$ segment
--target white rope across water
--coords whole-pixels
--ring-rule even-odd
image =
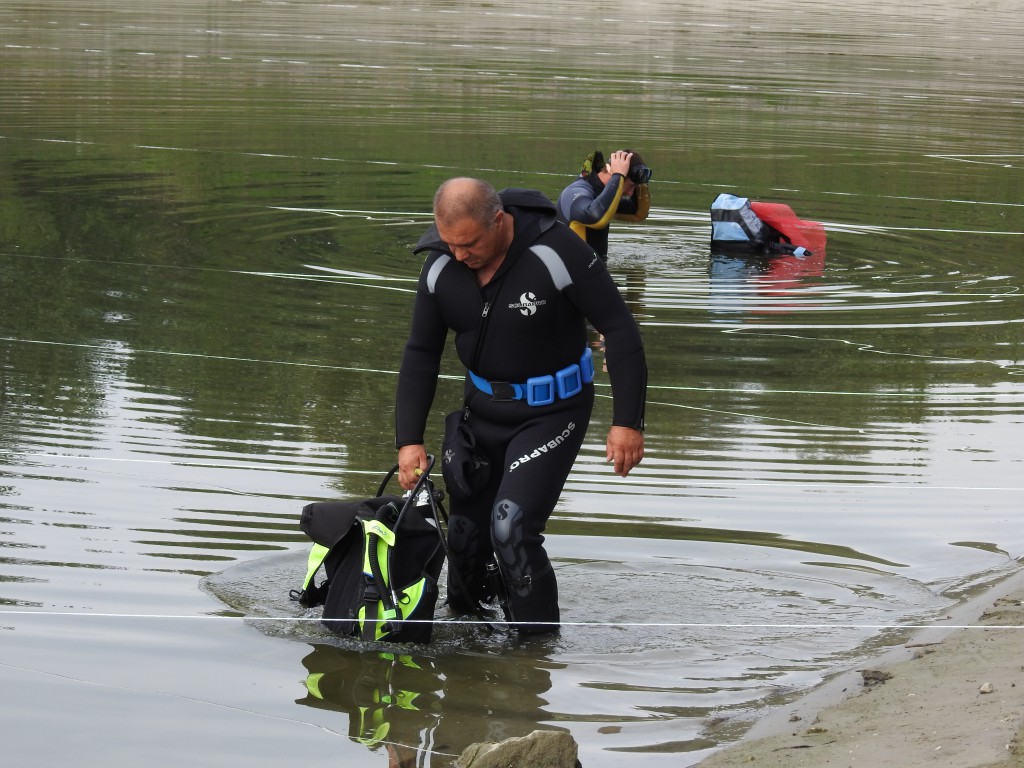
[[[824,623],[740,623],[718,622],[639,622],[559,621],[557,627],[612,627],[706,629],[757,629],[870,630],[922,630],[941,629],[945,630],[976,629],[990,630],[999,629],[1024,629],[1024,625],[960,624]],[[169,614],[144,614],[68,611],[57,611],[6,609],[0,611],[0,616],[22,616],[58,618],[89,618],[155,620],[273,622],[322,623],[322,617],[268,616],[224,616]],[[483,624],[514,627],[519,623],[498,619],[404,619],[398,622],[403,624],[479,625]],[[370,623],[386,623],[387,619],[366,619]],[[547,622],[532,622],[538,624],[547,624]]]
[[[1024,492],[1024,487],[1004,486],[970,486],[903,484],[895,483],[854,483],[785,481],[786,488],[823,489],[854,489],[860,491],[892,490],[956,492]],[[220,469],[254,469],[253,465],[195,461],[148,459],[34,452],[6,452],[0,451],[0,455],[16,455],[20,457],[133,464],[165,465],[179,467],[196,467]],[[724,481],[700,478],[687,481],[691,487],[736,488],[779,487],[781,483],[777,481]],[[300,469],[304,474],[348,475],[381,476],[381,470],[340,469],[332,466],[321,470],[305,466]],[[663,479],[653,477],[644,479],[644,486],[673,486],[679,482],[673,478]],[[587,476],[587,482],[593,484],[615,483],[610,478]],[[256,469],[265,470],[266,465],[257,465]],[[240,494],[249,494],[244,491],[236,491]]]
[[[133,355],[159,355],[234,362],[289,366],[375,375],[398,376],[397,370],[341,365],[205,354],[167,350],[112,348],[108,345],[0,337],[0,341],[19,343],[92,349],[118,356],[129,357]],[[833,391],[813,390],[778,390],[763,389],[753,392],[744,390],[744,394],[765,396],[778,395],[813,395],[818,396],[891,398],[920,400],[932,397],[929,393]],[[875,433],[888,435],[890,430],[853,428],[800,420],[763,417],[764,421],[863,434]],[[745,415],[716,409],[710,409],[699,406],[648,399],[648,405],[674,409],[700,411],[736,416]],[[243,466],[201,462],[165,462],[150,460],[117,458],[105,460],[116,461],[228,468],[244,468]],[[649,384],[648,391],[679,392],[703,392],[728,391],[721,388],[710,388]],[[82,460],[100,460],[100,457],[70,456],[55,454],[34,453],[25,455],[41,458],[74,458]],[[950,393],[940,395],[945,400],[976,400],[979,396],[974,393]],[[1020,394],[1016,392],[985,394],[986,400],[1005,398],[1019,400]],[[701,481],[701,485],[736,487],[758,485],[763,483],[719,483],[712,481]],[[611,395],[601,391],[611,389],[608,383],[596,383],[598,398],[611,399]],[[1022,488],[972,488],[958,487],[950,490],[975,490],[1020,491]],[[440,374],[438,380],[463,381],[463,374]],[[930,487],[943,490],[951,489],[946,487],[913,485],[915,491]],[[836,487],[840,484],[800,484],[815,487]],[[896,484],[872,487],[904,487]]]
[[[33,142],[74,145],[89,147],[109,147],[128,148],[143,152],[185,152],[199,154],[338,163],[364,166],[409,167],[431,170],[448,170],[461,175],[468,173],[499,173],[507,175],[548,176],[564,179],[564,172],[547,169],[505,168],[480,167],[468,168],[464,166],[433,163],[410,164],[406,161],[372,159],[361,157],[317,156],[282,153],[271,153],[240,149],[217,149],[145,144],[124,145],[78,138],[57,137],[30,137]],[[1024,204],[1014,201],[986,200],[900,195],[880,195],[874,190],[868,193],[841,191],[815,190],[815,194],[839,197],[846,199],[865,197],[881,200],[898,200],[1001,207],[1020,207]],[[985,154],[949,153],[924,153],[923,157],[941,161],[991,165],[1012,169],[1024,156],[1016,153]],[[721,181],[685,181],[659,178],[658,185],[721,189]],[[1024,232],[996,232],[961,230],[923,230],[961,232],[965,234],[1008,234],[1020,237]],[[806,191],[787,187],[772,189],[779,192],[798,193]],[[901,228],[880,226],[871,228],[876,231],[897,230]],[[415,215],[408,212],[395,212],[405,216]],[[290,209],[280,206],[266,206],[270,208]],[[8,136],[0,136],[0,141],[7,140]],[[387,213],[358,211],[358,213]]]
[[[172,356],[232,362],[253,363],[343,371],[357,373],[399,375],[397,370],[259,358],[253,358],[167,350],[120,348],[114,348],[108,345],[20,338],[0,336],[0,342],[18,343],[90,349],[126,357],[139,354]],[[905,399],[927,399],[937,395],[927,392],[874,392],[842,390],[820,390],[766,389],[750,390],[742,389],[744,395],[798,395],[802,394]],[[648,384],[648,390],[672,392],[730,392],[738,389],[673,385]],[[1020,392],[984,393],[985,400],[1021,398]],[[978,399],[978,393],[941,393],[942,399]],[[465,377],[460,374],[440,374],[439,379],[461,381]],[[652,403],[669,407],[692,408],[696,410],[708,410],[672,403]],[[610,389],[609,383],[595,382],[597,388]],[[606,398],[611,395],[599,395]]]

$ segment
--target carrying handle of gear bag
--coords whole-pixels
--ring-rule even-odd
[[[429,479],[429,475],[435,464],[435,458],[433,454],[427,454],[428,465],[426,470],[417,470],[417,481],[409,495],[409,499],[414,499],[422,489]],[[379,487],[376,495],[379,497],[383,495],[389,483],[399,469],[397,462],[387,473],[383,479]]]

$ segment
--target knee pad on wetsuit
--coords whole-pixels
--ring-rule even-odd
[[[501,499],[495,503],[492,511],[491,532],[492,542],[505,585],[508,617],[521,634],[550,633],[558,630],[559,617],[557,583],[553,569],[542,546],[525,546],[525,512],[519,505],[509,499]]]
[[[507,587],[510,591],[525,595],[529,589],[531,569],[523,543],[524,512],[519,505],[508,499],[501,499],[495,503],[492,512],[491,534],[493,546],[502,570],[506,577]]]

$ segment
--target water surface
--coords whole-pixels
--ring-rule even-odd
[[[975,13],[943,2],[905,9],[868,1],[828,9],[794,1],[755,13],[689,3],[518,5],[513,8],[444,1],[407,6],[221,0],[82,4],[42,0],[0,3],[0,622],[3,742],[14,763],[126,766],[148,753],[163,761],[264,765],[327,759],[360,765],[448,766],[467,744],[560,727],[573,733],[585,766],[686,766],[741,735],[752,719],[919,624],[932,623],[972,589],[1020,568],[1024,400],[1021,271],[1024,212],[1019,135],[1024,58],[1009,2]],[[429,221],[430,198],[441,179],[464,173],[557,195],[593,148],[637,147],[655,170],[651,219],[613,229],[609,265],[644,331],[650,370],[646,461],[624,481],[602,461],[611,400],[604,380],[590,434],[548,530],[567,622],[559,638],[520,646],[503,634],[445,621],[427,648],[372,648],[330,637],[286,598],[304,570],[298,512],[308,500],[370,495],[394,460],[391,435],[395,378],[419,264],[409,251]],[[811,258],[747,259],[710,252],[708,206],[722,190],[783,203],[827,227],[828,247]],[[431,427],[459,400],[461,369],[447,358]]]

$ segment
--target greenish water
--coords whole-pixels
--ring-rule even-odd
[[[579,741],[583,766],[685,766],[738,737],[754,717],[915,625],[932,621],[974,587],[1020,568],[1021,465],[1024,194],[1020,145],[1024,57],[1009,3],[977,13],[940,4],[904,9],[867,2],[827,10],[799,1],[754,13],[696,3],[564,4],[426,2],[415,7],[246,0],[81,3],[0,3],[0,719],[10,764],[113,766],[153,762],[278,765],[323,759],[387,766],[389,746],[403,765],[447,766],[468,743],[563,727]],[[603,463],[610,391],[600,380],[597,417],[549,529],[567,622],[559,639],[526,646],[453,621],[441,624],[431,645],[390,654],[328,636],[286,599],[304,567],[298,512],[308,500],[372,494],[394,457],[391,432],[395,377],[420,262],[409,251],[426,225],[436,184],[459,173],[557,195],[593,148],[637,147],[655,170],[650,220],[613,228],[609,264],[645,332],[650,372],[646,461],[624,481]],[[787,204],[827,228],[827,250],[807,259],[746,260],[711,254],[708,206],[722,190]],[[462,370],[448,359],[431,430],[458,399]]]

